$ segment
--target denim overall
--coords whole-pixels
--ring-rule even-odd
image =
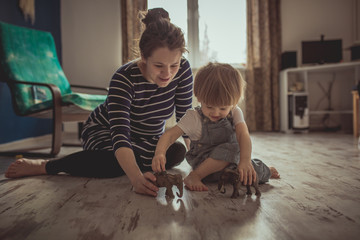
[[[202,133],[200,139],[196,141],[191,141],[190,148],[186,155],[186,159],[193,169],[195,168],[205,160],[208,158],[212,158],[218,160],[226,161],[232,163],[238,164],[240,159],[240,151],[238,143],[236,138],[235,129],[232,123],[232,118],[231,113],[225,118],[220,120],[217,122],[211,122],[208,118],[204,116],[200,108],[198,106],[196,109],[201,116],[202,126]]]
[[[206,117],[203,114],[199,106],[196,109],[200,115],[202,123],[202,133],[200,139],[196,141],[191,141],[190,149],[186,154],[186,159],[191,167],[194,169],[208,158],[225,161],[232,163],[226,168],[236,169],[240,159],[240,152],[239,145],[237,141],[235,128],[233,125],[233,121],[231,113],[225,118],[220,120],[217,122],[212,122]],[[251,162],[257,174],[260,183],[264,183],[268,181],[271,175],[270,170],[260,159],[252,159]],[[208,181],[218,181],[220,174],[220,172],[209,175],[205,180]]]

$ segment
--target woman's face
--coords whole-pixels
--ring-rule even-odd
[[[180,62],[182,55],[181,51],[178,49],[174,50],[170,50],[166,47],[162,47],[164,48],[159,48],[155,50],[151,56],[146,59],[142,57],[142,60],[144,67],[142,72],[144,76],[149,82],[157,84],[160,87],[166,87],[172,80],[178,71],[180,66]]]

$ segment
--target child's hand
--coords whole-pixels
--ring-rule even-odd
[[[238,171],[240,175],[240,181],[245,185],[251,185],[254,181],[255,183],[256,177],[256,173],[251,163],[251,162],[246,163],[242,163],[240,162],[238,166]]]
[[[163,154],[158,154],[156,155],[155,155],[152,161],[152,170],[155,172],[161,172],[166,170],[165,168],[166,160],[166,156]]]

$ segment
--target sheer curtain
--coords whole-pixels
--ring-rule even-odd
[[[281,33],[280,10],[280,0],[247,0],[247,45],[248,49],[247,54],[247,68],[245,72],[245,77],[247,82],[246,95],[246,121],[250,131],[279,131],[279,77],[281,53]]]
[[[139,11],[143,11],[147,9],[147,0],[121,0],[121,13],[122,35],[122,62],[123,64],[138,57],[137,53],[138,49],[138,41],[140,37],[142,30],[142,26],[139,17]]]

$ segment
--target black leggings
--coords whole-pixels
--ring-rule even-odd
[[[111,178],[125,175],[125,173],[118,163],[113,151],[101,150],[83,150],[58,159],[52,160],[46,163],[46,172],[53,175],[62,172],[75,176],[102,178]],[[180,164],[184,159],[186,151],[185,147],[181,142],[176,142],[170,146],[166,153],[166,157],[167,161],[166,165],[166,169],[170,169],[175,166]],[[140,157],[135,154],[139,167],[143,172],[148,171],[152,171],[150,167],[144,167],[139,161]]]

